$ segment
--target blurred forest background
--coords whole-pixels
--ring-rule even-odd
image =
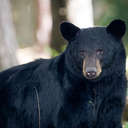
[[[117,18],[124,20],[127,26],[128,22],[128,0],[115,0],[117,1],[110,0],[97,0],[99,1],[93,0],[54,0],[0,0],[1,4],[0,5],[0,70],[6,69],[15,65],[25,63],[33,60],[37,58],[49,58],[57,55],[64,50],[67,42],[63,39],[61,35],[59,30],[59,26],[62,21],[68,21],[73,23],[81,28],[85,27],[100,26],[104,26],[108,24],[114,19]],[[127,41],[128,41],[128,30],[124,38],[124,43],[126,47],[126,51],[128,51],[128,45]]]
[[[59,30],[59,26],[62,21],[69,21],[73,23],[81,28],[83,27],[102,26],[109,24],[112,20],[117,18],[125,21],[128,27],[128,0],[115,0],[117,1],[111,0],[0,0],[0,70],[3,70],[12,66],[28,62],[36,59],[37,58],[49,58],[57,55],[64,50],[67,42],[61,37]],[[128,30],[123,39],[127,54],[128,56]],[[126,110],[124,114],[124,121],[128,120],[128,111]],[[128,125],[125,126],[128,128]],[[128,66],[128,60],[127,63]],[[127,70],[127,65],[126,68]]]

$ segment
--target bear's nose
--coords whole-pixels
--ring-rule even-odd
[[[96,77],[96,72],[94,71],[90,71],[86,72],[86,74],[87,78],[92,79]]]

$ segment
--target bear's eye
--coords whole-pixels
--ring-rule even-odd
[[[98,49],[96,52],[97,55],[103,55],[103,49]]]
[[[79,50],[79,54],[81,57],[85,57],[85,53],[87,53],[83,50],[81,50],[80,52]]]

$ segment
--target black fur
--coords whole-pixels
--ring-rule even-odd
[[[108,34],[106,27],[97,27],[95,28],[81,29],[74,35],[73,33],[74,39],[71,41],[67,34],[63,31],[63,36],[70,41],[65,51],[60,55],[52,59],[42,59],[23,65],[11,68],[0,73],[0,128],[39,128],[39,123],[41,128],[122,128],[121,120],[123,109],[125,104],[126,90],[125,65],[125,58],[126,60],[125,51],[123,45],[120,39],[118,40],[114,38],[112,34]],[[86,51],[86,54],[92,55],[96,54],[96,50],[100,48],[104,50],[103,58],[99,58],[102,66],[102,71],[101,75],[97,78],[93,80],[89,80],[84,77],[82,73],[82,62],[83,58],[80,56],[79,51],[82,50]],[[73,28],[69,26],[70,32],[71,32]],[[38,102],[37,93],[39,97],[39,101]],[[63,27],[61,31],[65,30]]]
[[[107,28],[107,31],[113,35],[117,38],[123,38],[121,37],[125,34],[126,28],[124,21],[117,19],[119,20],[115,20],[110,23]]]
[[[73,40],[76,34],[80,29],[76,26],[72,24],[67,22],[63,22],[60,26],[60,30],[64,38],[69,41]]]

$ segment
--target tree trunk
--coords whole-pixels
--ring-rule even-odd
[[[84,28],[88,27],[92,27],[93,25],[93,13],[92,4],[92,0],[70,0],[68,1],[67,2],[67,17],[69,20],[70,21],[74,24],[82,28],[84,27]]]
[[[18,64],[18,62],[16,57],[16,53],[17,45],[15,33],[13,23],[11,12],[10,1],[8,0],[0,0],[0,70],[2,70]]]
[[[37,35],[37,39],[39,47],[43,48],[44,47],[47,45],[49,45],[51,40],[51,36],[52,24],[51,7],[51,1],[49,0],[38,0],[38,24]]]

